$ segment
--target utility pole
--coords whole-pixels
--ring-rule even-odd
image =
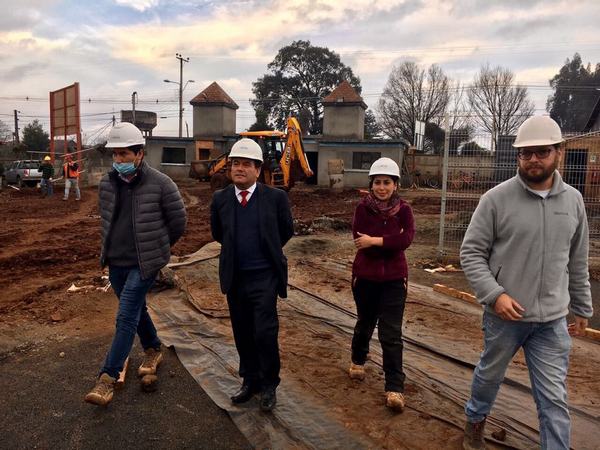
[[[135,107],[137,95],[137,91],[134,91],[132,94],[132,122],[136,127],[136,116]]]
[[[178,59],[180,63],[180,70],[179,93],[179,138],[183,137],[182,136],[182,123],[183,109],[182,105],[183,85],[183,62],[189,62],[189,57],[184,59],[180,53],[176,53],[176,59]]]
[[[20,143],[19,131],[18,122],[18,113],[20,112],[15,109],[14,112],[14,128],[15,126],[14,137],[15,143]]]

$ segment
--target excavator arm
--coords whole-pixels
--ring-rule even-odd
[[[299,123],[295,117],[289,117],[287,121],[286,142],[282,157],[279,164],[283,178],[283,185],[288,189],[292,187],[295,181],[309,177],[313,175],[313,171],[311,169],[303,146],[302,135]],[[296,163],[301,169],[303,176],[298,177],[298,174],[294,172],[293,167]]]

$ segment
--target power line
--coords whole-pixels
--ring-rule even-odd
[[[498,85],[498,87],[523,87],[529,89],[554,90],[597,90],[600,86],[590,85],[569,85],[559,84],[553,87],[548,84],[536,84],[535,82],[521,83],[520,82],[504,85]],[[95,98],[89,97],[86,99],[82,99],[81,104],[99,103],[100,104],[131,104],[131,99],[107,98]],[[6,100],[26,102],[42,102],[47,103],[50,101],[46,98],[26,95],[16,95],[12,96],[0,96],[0,100]],[[160,99],[147,100],[141,99],[136,102],[138,104],[177,104],[179,99]],[[274,99],[254,99],[238,98],[233,100],[236,102],[277,101]],[[289,97],[288,100],[320,100],[320,97]],[[459,87],[449,87],[450,90],[472,89],[472,85],[466,84]],[[383,95],[383,93],[366,93],[361,96],[367,97]],[[104,114],[111,114],[114,112],[108,112]]]

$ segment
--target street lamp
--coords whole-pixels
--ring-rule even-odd
[[[180,54],[176,52],[176,59],[179,60],[180,66],[179,75],[180,73],[180,78],[179,82],[176,82],[168,80],[163,81],[168,82],[174,83],[179,85],[179,137],[182,138],[182,117],[183,113],[182,100],[183,89],[185,88],[183,84],[183,62],[189,62],[189,57],[185,58]],[[185,85],[189,82],[193,82],[193,80],[188,80]]]
[[[185,84],[182,88],[181,82],[174,81],[166,79],[162,80],[166,83],[170,83],[177,84],[179,87],[179,136],[181,139],[182,135],[182,118],[183,114],[182,99],[183,92],[189,83],[193,83],[196,81],[192,80],[187,80]]]

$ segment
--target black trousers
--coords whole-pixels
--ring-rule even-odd
[[[352,343],[352,360],[354,364],[363,365],[366,361],[369,350],[369,343],[376,325],[378,325],[378,334],[383,354],[383,367],[385,375],[385,391],[404,392],[403,352],[402,331],[403,317],[407,292],[405,279],[382,282],[375,282],[356,278],[353,288],[354,299],[356,304],[358,317],[354,332]]]
[[[243,271],[236,272],[231,290],[227,293],[227,297],[234,338],[240,361],[239,370],[239,375],[244,379],[244,383],[260,387],[264,389],[277,387],[279,383],[280,361],[278,343],[278,337],[279,325],[277,311],[277,278],[272,268],[263,270]]]

